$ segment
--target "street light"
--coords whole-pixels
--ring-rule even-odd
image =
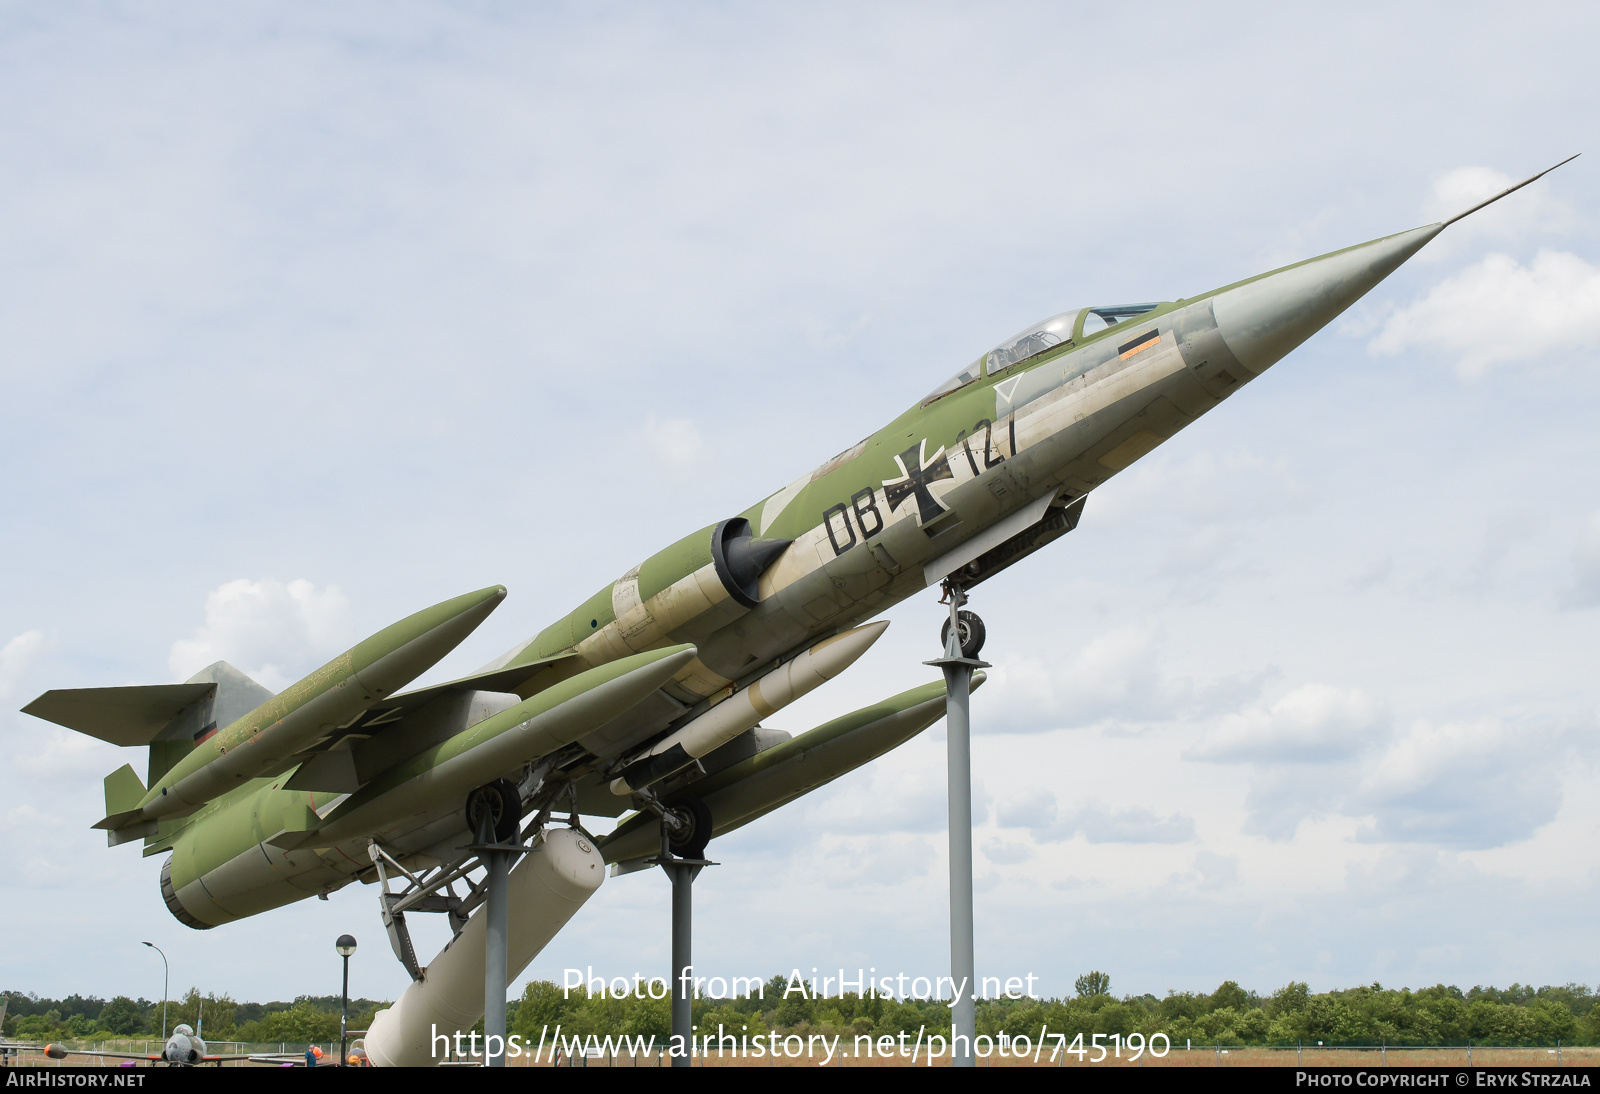
[[[357,950],[357,943],[354,937],[348,934],[342,934],[336,941],[336,951],[343,959],[343,984],[341,1002],[340,1051],[339,1066],[345,1066],[347,1058],[348,976],[348,963],[350,956]]]
[[[164,1043],[167,1037],[167,1004],[170,975],[170,968],[165,953],[151,942],[145,941],[142,944],[155,950],[162,956],[164,965],[163,1017],[163,1030],[162,1037]]]

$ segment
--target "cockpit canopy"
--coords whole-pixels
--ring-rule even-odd
[[[922,402],[926,405],[979,379],[981,375],[993,376],[1003,370],[1061,345],[1080,340],[1159,307],[1158,303],[1135,304],[1082,308],[1060,313],[1025,329],[999,345],[968,367],[936,388]]]

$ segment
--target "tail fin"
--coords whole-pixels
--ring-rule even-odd
[[[272,692],[229,664],[218,661],[182,684],[54,690],[45,693],[23,708],[23,712],[118,746],[150,746],[146,783],[153,784],[200,741],[219,726],[225,726],[272,697]]]
[[[272,692],[224,661],[206,667],[184,684],[53,690],[43,694],[23,708],[23,712],[118,746],[149,746],[146,781],[142,784],[131,765],[126,765],[105,779],[107,816],[93,827],[106,829],[112,845],[155,833],[155,824],[139,821],[137,809],[147,789],[220,726],[228,725],[272,697]]]
[[[210,686],[209,694],[198,703],[192,712],[188,710],[165,726],[150,743],[147,784],[153,785],[198,744],[220,728],[224,728],[271,698],[273,693],[227,662],[219,661],[196,673],[184,686]]]

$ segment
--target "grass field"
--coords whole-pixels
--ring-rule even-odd
[[[1555,1049],[1527,1048],[1442,1047],[1370,1049],[1294,1048],[1195,1048],[1186,1050],[1179,1046],[1160,1059],[1147,1054],[1137,1061],[1109,1056],[1100,1063],[1079,1062],[1071,1053],[1052,1062],[1048,1048],[1041,1052],[1037,1060],[992,1057],[978,1060],[979,1067],[1364,1067],[1446,1067],[1491,1066],[1502,1067],[1600,1066],[1600,1046]],[[825,1056],[738,1059],[731,1055],[719,1058],[714,1054],[694,1060],[694,1066],[727,1067],[774,1067],[823,1066]],[[72,1057],[65,1061],[48,1060],[38,1051],[24,1049],[14,1062],[25,1066],[116,1067],[118,1061],[91,1057]],[[909,1058],[852,1058],[845,1049],[827,1067],[929,1067],[925,1053],[913,1064]],[[586,1062],[589,1067],[667,1067],[667,1062],[658,1055],[641,1057],[593,1058]],[[508,1067],[550,1066],[547,1060],[536,1064],[528,1057],[508,1059]],[[948,1058],[934,1060],[932,1066],[951,1066]],[[268,1066],[239,1063],[226,1066]]]

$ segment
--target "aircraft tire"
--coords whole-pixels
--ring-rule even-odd
[[[985,627],[980,617],[974,612],[963,610],[958,613],[958,623],[961,655],[967,658],[976,658],[981,651],[986,638]],[[941,643],[948,643],[950,623],[947,619],[941,631]]]
[[[494,826],[494,836],[497,842],[506,842],[518,834],[521,817],[521,800],[515,785],[503,777],[470,791],[467,799],[466,812],[469,827],[476,839],[481,809],[486,806],[491,809]]]
[[[712,834],[713,820],[709,807],[699,797],[685,797],[672,805],[673,810],[690,821],[689,832],[673,836],[670,844],[672,851],[680,857],[694,859],[703,858],[706,846]]]

